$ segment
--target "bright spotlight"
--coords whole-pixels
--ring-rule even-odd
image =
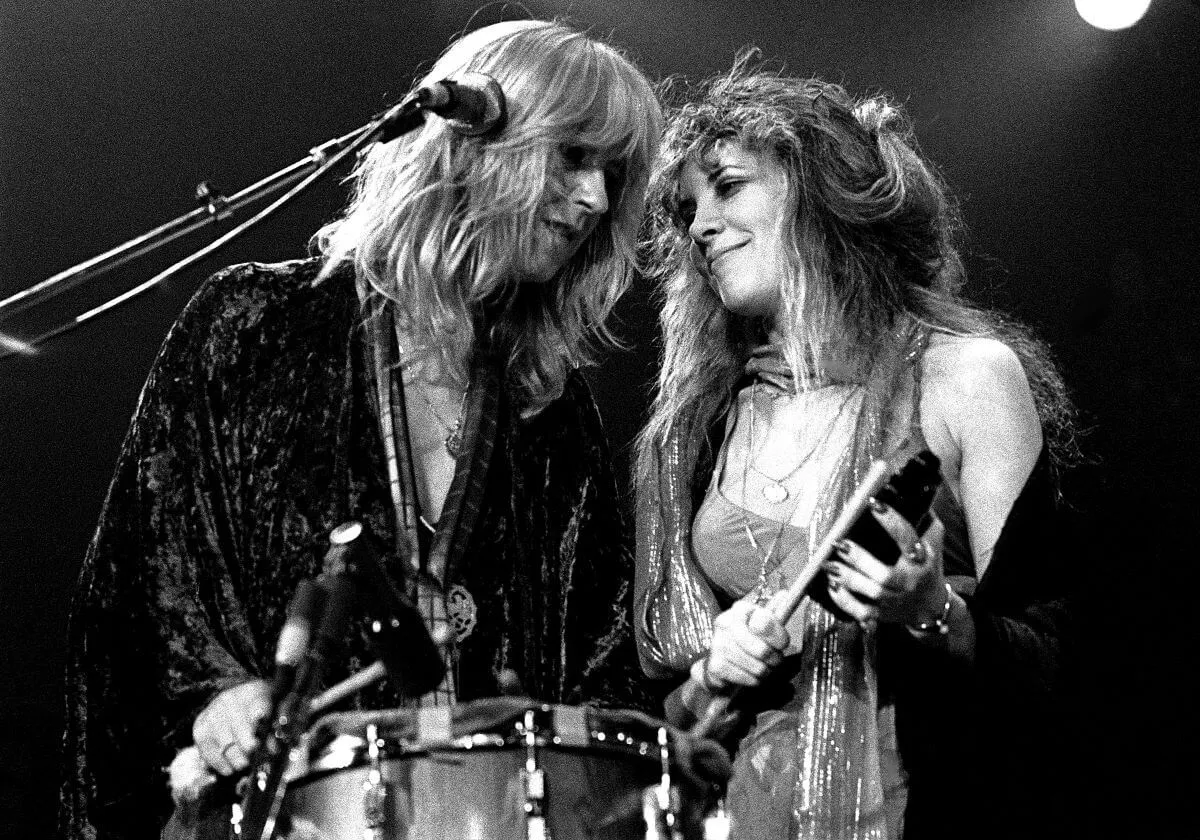
[[[1080,16],[1088,23],[1098,28],[1108,30],[1118,30],[1130,27],[1139,21],[1148,9],[1151,0],[1075,0],[1075,5]]]

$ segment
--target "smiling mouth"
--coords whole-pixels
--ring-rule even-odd
[[[717,262],[729,254],[743,247],[747,243],[739,243],[739,244],[726,248],[718,252],[707,260],[707,264],[710,271]]]
[[[563,240],[569,243],[574,241],[577,235],[577,230],[564,223],[553,220],[545,219],[543,224]]]

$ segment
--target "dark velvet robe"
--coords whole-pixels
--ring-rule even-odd
[[[219,272],[201,288],[169,334],[147,380],[83,568],[71,618],[60,831],[69,838],[155,838],[171,809],[164,769],[179,749],[190,744],[193,719],[217,692],[251,678],[268,676],[287,601],[299,581],[320,572],[329,530],[347,519],[364,519],[386,550],[394,544],[394,516],[370,383],[370,366],[352,277],[340,276],[315,284],[315,260],[274,265],[247,264]],[[638,668],[630,628],[632,561],[600,420],[582,375],[574,374],[563,395],[533,419],[523,421],[501,393],[494,444],[476,523],[451,561],[448,580],[465,585],[479,602],[478,627],[460,647],[459,701],[495,695],[499,670],[514,669],[526,693],[542,701],[620,706],[658,712]],[[331,682],[374,660],[360,627]],[[356,702],[375,708],[399,705],[386,684],[364,692]],[[404,572],[394,551],[383,556],[398,583]]]

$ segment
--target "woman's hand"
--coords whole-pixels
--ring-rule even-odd
[[[920,538],[912,525],[892,508],[873,501],[871,512],[900,548],[901,556],[895,565],[889,566],[849,539],[840,541],[835,548],[836,555],[825,563],[830,597],[836,605],[861,623],[881,622],[902,624],[911,627],[931,623],[942,617],[947,596],[942,557],[944,526],[935,516]]]
[[[270,713],[270,689],[267,681],[259,679],[244,683],[222,691],[197,716],[192,729],[194,742],[204,762],[218,774],[228,776],[245,769],[258,743],[255,732],[260,720]]]
[[[789,634],[776,618],[769,606],[760,605],[748,597],[737,602],[715,619],[712,640],[708,657],[702,660],[698,675],[706,688],[715,693],[726,693],[736,686],[754,687],[760,684],[770,671],[779,665],[790,642]]]

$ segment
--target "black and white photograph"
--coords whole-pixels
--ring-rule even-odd
[[[1055,840],[1187,836],[1194,830],[1196,502],[1200,495],[1200,0],[894,0],[637,0],[194,2],[1,0],[0,38],[0,837],[87,840]]]

